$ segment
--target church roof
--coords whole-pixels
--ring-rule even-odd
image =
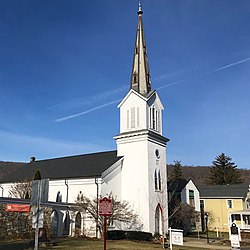
[[[32,180],[34,177],[36,171],[38,170],[41,172],[42,178],[56,179],[75,178],[101,177],[101,174],[115,163],[123,157],[117,157],[117,151],[109,151],[107,152],[103,152],[72,156],[50,159],[36,161],[32,161],[19,168],[15,171],[1,179],[1,182],[12,182],[28,180]]]
[[[138,17],[138,22],[136,34],[135,49],[134,48],[133,64],[131,78],[130,85],[130,89],[133,89],[139,93],[144,96],[146,96],[150,93],[151,89],[151,84],[149,68],[148,59],[146,48],[146,44],[144,36],[143,24],[142,20],[142,16],[143,10],[142,12],[141,4],[139,4]]]

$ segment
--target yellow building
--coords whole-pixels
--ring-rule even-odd
[[[230,224],[229,219],[229,214],[235,211],[244,210],[250,210],[249,191],[248,185],[242,184],[237,185],[223,185],[201,186],[199,188],[200,194],[201,216],[203,223],[203,228],[205,228],[205,223],[204,216],[207,212],[208,216],[208,230],[216,230],[224,232],[228,232]]]

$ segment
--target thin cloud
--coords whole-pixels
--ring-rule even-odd
[[[98,110],[111,105],[117,103],[121,101],[121,99],[117,99],[119,100],[116,100],[100,105],[90,109],[83,112],[78,113],[71,115],[60,118],[55,120],[55,122],[61,122],[71,119],[87,114],[92,112],[96,110]]]
[[[88,98],[73,98],[60,103],[54,105],[47,108],[49,110],[61,109],[66,110],[72,109],[81,106],[90,106],[96,104],[96,103],[105,101],[109,98],[117,95],[123,92],[129,88],[127,87],[129,86],[125,85],[118,88],[106,91],[102,93],[87,97]]]

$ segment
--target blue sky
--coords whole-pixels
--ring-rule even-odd
[[[113,137],[119,133],[119,111],[116,104],[128,93],[137,20],[137,1],[119,0],[92,1],[72,0],[0,0],[0,161],[28,161],[31,156],[42,159],[116,149],[116,145]],[[170,139],[167,149],[167,161],[172,164],[174,160],[180,160],[183,165],[210,165],[216,156],[223,152],[231,157],[240,168],[250,168],[250,151],[249,147],[250,135],[250,34],[249,30],[250,18],[250,0],[213,0],[142,0],[143,18],[153,88],[157,89],[164,105],[164,135]]]

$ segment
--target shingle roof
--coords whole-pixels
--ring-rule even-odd
[[[41,172],[42,178],[59,179],[83,177],[81,178],[94,177],[100,177],[102,173],[116,162],[120,160],[123,157],[117,157],[117,151],[110,151],[106,152],[102,152],[73,156],[35,161],[28,163],[21,167],[16,171],[4,177],[0,182],[12,182],[26,180],[32,180],[36,171],[38,170]]]
[[[200,197],[201,199],[204,198],[230,198],[228,197],[235,198],[243,198],[247,195],[248,189],[248,185],[246,184],[238,184],[236,185],[217,185],[203,186],[199,186],[198,188],[200,193]]]
[[[186,185],[187,185],[188,181],[189,180],[183,179],[177,179],[179,180],[169,181],[168,182],[168,191],[171,192],[181,192]]]

